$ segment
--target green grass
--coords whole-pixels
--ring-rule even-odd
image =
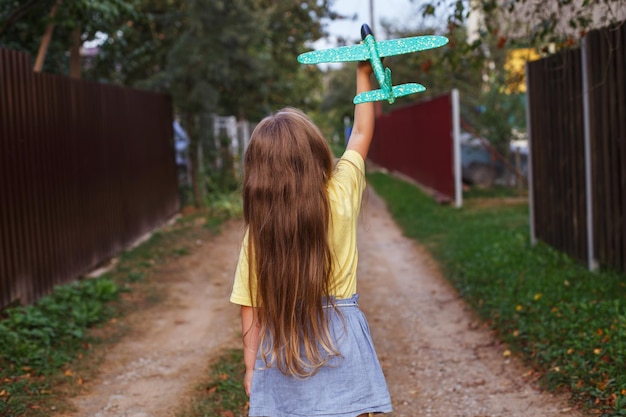
[[[243,417],[247,415],[248,398],[242,385],[244,376],[243,353],[241,349],[231,349],[224,353],[210,368],[207,380],[200,385],[194,398],[190,405],[177,413],[177,417]]]
[[[523,197],[527,195],[527,190],[517,190],[516,188],[503,186],[501,185],[497,185],[492,187],[484,188],[473,186],[468,190],[464,192],[464,198],[508,198]]]
[[[566,390],[571,392],[573,401],[605,417],[626,415],[626,276],[610,271],[590,272],[582,265],[544,244],[530,245],[528,209],[526,205],[493,206],[481,204],[472,205],[472,199],[466,200],[466,207],[461,209],[439,205],[410,184],[383,174],[372,174],[368,179],[379,195],[386,200],[389,209],[407,236],[417,239],[431,251],[442,267],[447,278],[455,285],[459,292],[497,332],[500,338],[543,377],[543,381],[550,390]]]

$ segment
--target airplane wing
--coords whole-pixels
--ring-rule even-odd
[[[409,53],[419,51],[436,48],[444,45],[448,43],[448,38],[441,36],[419,36],[413,37],[381,41],[377,42],[377,49],[380,57],[390,56]]]
[[[409,83],[407,84],[397,85],[392,88],[392,95],[391,100],[387,93],[384,90],[380,89],[364,92],[354,97],[353,103],[357,104],[374,101],[389,100],[393,102],[395,98],[411,94],[425,91],[426,89],[423,85],[415,83]]]
[[[301,54],[297,58],[298,62],[305,64],[313,64],[333,62],[362,61],[369,59],[369,51],[364,44],[360,44],[356,45],[346,46],[336,48],[314,51]]]

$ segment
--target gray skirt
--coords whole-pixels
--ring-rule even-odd
[[[386,413],[392,411],[391,401],[383,373],[374,348],[368,324],[364,315],[358,307],[358,294],[351,298],[335,300],[343,319],[331,308],[327,309],[335,345],[341,354],[341,358],[333,361],[311,377],[303,379],[283,375],[276,367],[266,367],[259,355],[256,361],[251,391],[249,417],[355,417],[365,413]]]

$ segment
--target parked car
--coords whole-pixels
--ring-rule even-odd
[[[461,156],[462,178],[464,183],[485,187],[492,186],[496,181],[504,173],[504,164],[497,158],[487,145],[489,143],[485,139],[477,137],[467,132],[462,132],[460,140],[461,144]]]

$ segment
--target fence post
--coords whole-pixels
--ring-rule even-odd
[[[460,107],[459,90],[453,88],[451,98],[452,103],[453,149],[454,178],[455,186],[455,206],[458,208],[462,207],[463,202],[462,195],[462,185],[461,162],[460,139]]]
[[[584,142],[585,186],[586,211],[587,233],[587,249],[588,269],[591,271],[598,269],[598,263],[595,257],[594,251],[593,206],[592,170],[591,145],[591,118],[590,113],[591,87],[589,82],[588,63],[589,44],[586,35],[582,40],[581,49],[583,97],[583,115],[584,137]]]
[[[528,190],[529,212],[530,240],[532,246],[536,245],[537,241],[535,226],[534,195],[533,175],[532,156],[532,134],[531,124],[532,120],[530,110],[530,96],[532,92],[530,84],[530,73],[529,62],[525,63],[526,85],[526,126],[528,142],[527,171],[528,169]]]

